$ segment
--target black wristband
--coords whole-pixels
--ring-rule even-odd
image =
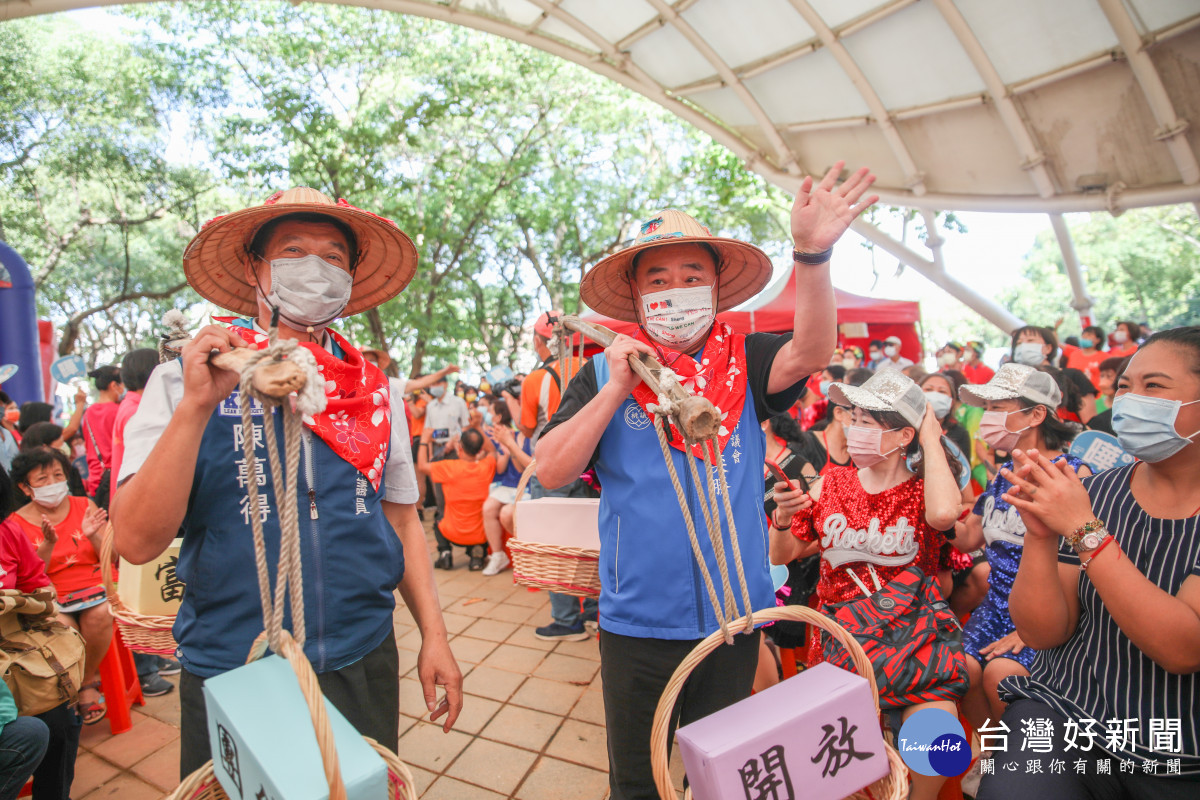
[[[808,265],[818,265],[826,263],[830,260],[833,248],[831,247],[816,253],[803,253],[797,250],[793,249],[793,262]]]

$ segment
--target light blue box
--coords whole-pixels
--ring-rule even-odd
[[[281,657],[269,656],[204,682],[214,772],[225,793],[233,800],[328,800],[329,792],[309,711],[292,667]],[[349,800],[384,800],[388,797],[387,768],[382,758],[372,749],[327,699],[325,703],[336,743],[340,768]]]

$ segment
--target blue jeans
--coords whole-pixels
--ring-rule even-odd
[[[592,597],[584,598],[582,611],[577,597],[548,591],[550,600],[551,614],[555,622],[572,628],[580,626],[585,619],[594,620],[598,618],[598,600]],[[586,496],[586,489],[582,489],[582,480],[554,490],[545,490],[535,476],[531,476],[528,486],[532,500],[544,497],[579,497]]]
[[[35,717],[20,717],[4,726],[0,737],[0,800],[14,800],[45,755],[49,742],[49,728],[42,720]]]

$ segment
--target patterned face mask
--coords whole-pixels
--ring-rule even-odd
[[[652,337],[673,348],[691,343],[708,331],[715,318],[711,285],[691,288],[677,288],[648,293],[642,296],[642,307],[646,330]]]

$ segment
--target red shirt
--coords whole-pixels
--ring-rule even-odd
[[[936,578],[945,537],[925,522],[924,480],[914,477],[882,493],[871,495],[863,489],[856,468],[838,467],[825,472],[820,498],[815,505],[795,516],[792,531],[802,541],[820,541],[822,555],[817,594],[822,605],[863,597],[862,591],[846,571],[850,568],[863,584],[873,591],[875,586],[867,565],[872,563],[881,585],[885,585],[914,562],[929,576]]]
[[[90,501],[82,497],[70,497],[70,510],[66,518],[55,526],[58,536],[47,572],[60,599],[74,592],[102,585],[99,557],[88,538],[82,533],[82,521]],[[27,537],[29,543],[35,548],[44,540],[40,524],[33,524],[15,513],[9,517],[9,522],[15,522]]]
[[[22,592],[30,592],[50,585],[50,579],[46,573],[44,564],[20,526],[15,521],[17,515],[12,515],[6,520],[0,523],[0,589],[15,589]]]
[[[1093,386],[1099,386],[1099,364],[1104,360],[1111,357],[1111,353],[1103,351],[1097,351],[1091,354],[1087,354],[1081,348],[1069,353],[1067,357],[1066,367],[1080,370],[1084,373]]]
[[[110,491],[110,506],[118,491],[117,480],[120,470],[125,448],[124,433],[126,425],[137,410],[141,397],[141,391],[128,391],[118,406],[112,429],[110,466],[111,470]]]
[[[81,425],[89,472],[85,487],[89,495],[94,495],[99,485],[103,471],[111,465],[111,451],[113,427],[118,411],[118,403],[106,402],[89,406],[84,413]]]
[[[985,364],[981,362],[977,364],[963,364],[961,372],[970,384],[984,384],[991,380],[995,373],[992,369]]]

